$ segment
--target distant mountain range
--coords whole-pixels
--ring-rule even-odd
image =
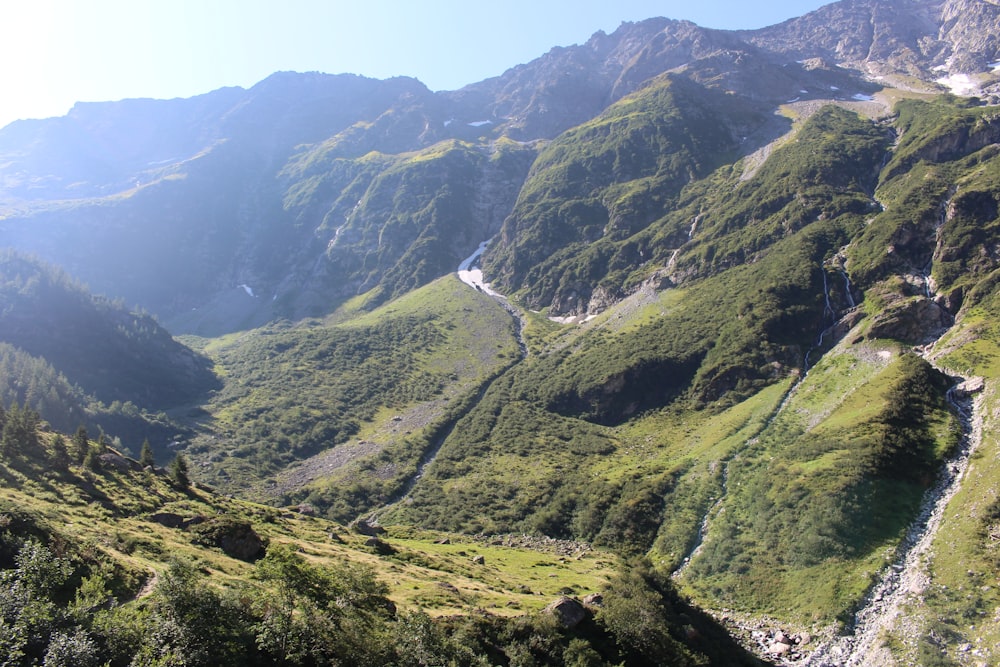
[[[450,271],[482,241],[495,235],[512,210],[535,154],[564,132],[600,116],[615,103],[661,77],[692,82],[701,95],[726,94],[733,103],[730,112],[710,121],[724,129],[711,139],[726,160],[756,148],[784,132],[771,112],[789,101],[866,99],[882,86],[928,93],[950,88],[990,100],[996,93],[998,7],[990,2],[948,2],[839,2],[771,28],[748,32],[717,31],[663,18],[623,25],[612,34],[597,33],[584,45],[555,49],[532,62],[457,91],[433,93],[413,79],[370,80],[348,75],[278,73],[248,90],[231,88],[188,99],[79,104],[64,118],[15,122],[0,132],[0,241],[55,262],[99,292],[141,305],[182,329],[218,331],[274,318],[328,312],[346,298],[380,285],[389,296]],[[417,211],[388,201],[400,186],[438,219],[428,232],[425,221],[410,222]],[[247,302],[240,284],[250,285],[258,299]],[[192,310],[225,312],[223,319]],[[699,176],[719,162],[708,158]],[[715,101],[705,98],[708,113],[715,113]],[[495,267],[505,276],[513,267]]]
[[[996,424],[1000,302],[1000,4],[985,0],[842,0],[796,19],[755,31],[720,31],[662,18],[627,24],[455,91],[432,92],[415,79],[373,80],[351,75],[277,73],[249,89],[227,88],[189,99],[78,104],[66,117],[14,123],[0,130],[0,243],[13,249],[0,268],[0,340],[32,358],[57,404],[132,401],[157,450],[185,450],[197,476],[224,490],[274,502],[306,503],[336,520],[375,516],[382,521],[471,534],[535,533],[645,557],[698,604],[716,611],[766,658],[810,664],[987,664],[1000,660],[996,539],[1000,481]],[[38,260],[60,268],[98,293],[156,314],[157,321],[65,287],[94,319],[86,336],[67,336],[83,319],[31,287],[49,273]],[[453,272],[489,240],[477,264],[491,290],[461,284]],[[112,430],[110,413],[90,408],[89,419]]]

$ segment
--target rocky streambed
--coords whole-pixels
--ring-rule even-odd
[[[856,667],[892,664],[892,659],[882,641],[886,633],[900,623],[904,625],[908,622],[903,613],[906,604],[922,594],[930,582],[927,566],[927,558],[948,504],[960,488],[967,471],[971,457],[982,439],[982,406],[972,397],[983,389],[982,379],[974,378],[962,382],[951,389],[948,396],[959,418],[962,432],[959,447],[945,463],[934,486],[927,491],[920,512],[897,549],[895,558],[866,597],[855,614],[849,632],[821,644],[818,648],[799,660],[783,663],[815,667]],[[914,634],[919,628],[910,628]]]

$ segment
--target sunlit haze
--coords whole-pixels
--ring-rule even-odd
[[[277,70],[347,72],[378,78],[400,75],[416,77],[433,90],[449,90],[493,76],[545,53],[551,47],[583,43],[596,30],[612,31],[622,22],[661,16],[689,20],[706,27],[732,29],[763,27],[813,10],[826,3],[819,0],[783,0],[767,3],[749,3],[742,0],[663,1],[643,0],[508,0],[498,3],[474,3],[443,0],[412,2],[377,0],[354,2],[311,0],[179,0],[157,1],[129,0],[0,0],[0,128],[16,119],[64,115],[76,101],[107,101],[135,97],[187,97],[227,86],[249,87]]]

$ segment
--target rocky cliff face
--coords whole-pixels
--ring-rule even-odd
[[[887,0],[845,0],[775,26],[750,33],[742,33],[750,42],[768,50],[800,60],[818,57],[873,77],[882,77],[896,85],[906,87],[915,85],[907,77],[953,89],[961,94],[979,93],[996,96],[997,88],[992,66],[1000,55],[1000,43],[995,36],[1000,25],[1000,6],[989,0],[919,0],[902,4]]]
[[[487,254],[486,264],[507,290],[532,292],[531,303],[564,314],[603,305],[629,292],[615,275],[643,264],[650,251],[634,245],[614,251],[611,270],[606,257],[589,259],[584,273],[561,268],[568,255],[645,227],[675,203],[671,192],[719,163],[752,152],[788,129],[772,112],[785,103],[866,100],[884,84],[994,95],[1000,7],[984,0],[923,0],[903,5],[883,0],[844,0],[783,24],[751,32],[711,31],[687,22],[659,19],[624,24],[611,34],[597,33],[584,44],[555,50],[499,76],[455,91],[432,93],[414,79],[371,80],[347,75],[278,73],[248,90],[224,89],[186,100],[144,100],[78,105],[65,118],[14,123],[0,132],[0,241],[60,264],[97,290],[145,306],[182,330],[215,332],[257,324],[274,318],[326,313],[345,299],[376,288],[384,299],[450,271],[513,212],[516,220]],[[720,93],[733,103],[730,112],[704,108],[706,136],[725,137],[688,163],[645,160],[650,151],[676,155],[676,147],[643,131],[606,123],[599,131],[621,133],[630,143],[614,147],[598,192],[584,182],[576,210],[523,209],[540,183],[527,178],[530,164],[548,142],[579,143],[584,128],[628,100],[640,100],[669,76],[690,101]],[[543,230],[547,268],[533,270],[522,251],[514,264],[502,258],[532,240],[513,229]],[[593,169],[585,150],[579,160],[564,160],[558,169]],[[687,131],[702,120],[689,117]],[[657,111],[670,120],[669,105]]]

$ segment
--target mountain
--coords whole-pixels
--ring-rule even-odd
[[[101,293],[156,313],[160,323],[99,298],[20,254],[8,254],[0,303],[0,359],[10,371],[2,396],[46,413],[56,405],[126,404],[160,428],[144,432],[94,420],[129,445],[146,432],[159,456],[182,450],[196,479],[231,494],[284,506],[307,505],[331,521],[374,520],[401,530],[432,530],[501,541],[514,534],[577,542],[651,564],[653,572],[717,618],[763,659],[811,664],[987,664],[998,660],[997,521],[996,411],[1000,250],[1000,159],[998,5],[984,0],[840,1],[785,23],[754,31],[718,31],[664,18],[628,23],[456,91],[431,92],[414,79],[371,80],[349,75],[278,73],[247,90],[232,88],[185,100],[77,105],[66,118],[16,123],[0,130],[0,241],[51,263]],[[29,401],[14,374],[40,387]]]
[[[162,445],[185,429],[165,416],[165,411],[196,404],[219,385],[208,360],[177,341],[149,315],[127,311],[122,304],[95,297],[61,270],[8,249],[0,252],[0,359],[5,378],[3,389],[4,405],[16,404],[41,413],[55,426],[67,432],[81,425],[140,440],[151,437]]]

